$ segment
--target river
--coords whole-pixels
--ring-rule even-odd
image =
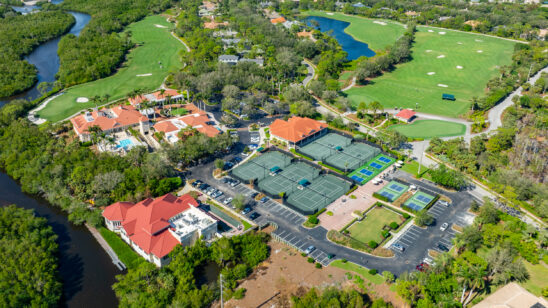
[[[0,99],[0,107],[6,103],[14,99],[23,99],[32,100],[41,96],[37,88],[38,84],[41,82],[55,82],[55,76],[59,69],[59,58],[57,53],[59,40],[60,41],[61,37],[58,37],[42,44],[38,47],[29,55],[25,59],[30,63],[36,66],[38,73],[37,72],[38,82],[33,87],[26,91],[17,95],[11,97]],[[69,13],[75,17],[76,22],[68,32],[77,36],[90,20],[91,16],[83,13],[69,11]],[[28,12],[38,8],[33,6],[26,6],[24,7],[12,7],[16,10],[22,12]]]
[[[369,57],[373,57],[376,53],[368,47],[368,44],[358,41],[344,31],[348,27],[350,23],[347,22],[329,18],[314,16],[310,16],[305,19],[308,26],[313,26],[323,32],[333,31],[330,35],[338,41],[344,51],[348,53],[347,60],[355,60],[362,56]]]

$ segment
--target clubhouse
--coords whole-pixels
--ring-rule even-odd
[[[220,134],[220,130],[214,126],[215,122],[210,119],[207,113],[199,109],[192,104],[189,104],[195,108],[195,112],[187,115],[176,118],[173,118],[158,122],[153,127],[156,132],[162,132],[165,140],[172,144],[176,143],[179,139],[179,131],[189,128],[193,128],[209,137],[213,137]],[[192,110],[192,108],[187,108],[187,110]]]
[[[133,107],[139,108],[140,104],[144,102],[152,102],[157,104],[165,102],[169,99],[171,101],[179,101],[184,99],[184,95],[173,89],[166,89],[162,91],[157,91],[150,94],[141,95],[134,97],[130,97],[128,100]]]
[[[394,116],[394,117],[399,120],[407,123],[411,122],[415,117],[416,116],[416,112],[411,109],[404,109],[400,111]]]
[[[281,119],[276,119],[270,126],[270,133],[273,139],[276,139],[285,143],[291,148],[296,148],[294,147],[305,143],[311,139],[314,139],[327,133],[327,129],[328,125],[313,119],[302,117],[294,116],[285,121]]]
[[[201,236],[205,241],[213,240],[217,231],[217,221],[201,210],[197,201],[188,194],[177,197],[170,193],[156,199],[148,198],[136,204],[129,202],[117,202],[105,208],[102,214],[108,229],[119,234],[123,240],[129,244],[136,252],[148,261],[160,267],[170,264],[169,253],[178,245],[188,246],[194,244]]]

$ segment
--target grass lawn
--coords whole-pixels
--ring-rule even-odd
[[[525,266],[530,275],[530,279],[524,283],[520,283],[525,289],[537,296],[541,296],[541,292],[543,287],[548,287],[548,268],[542,264],[534,265],[524,260]]]
[[[373,275],[369,274],[368,269],[353,263],[349,262],[344,263],[340,260],[336,260],[332,262],[329,265],[339,268],[353,272],[362,276],[362,278],[366,279],[375,284],[379,285],[385,282],[382,276],[378,275]]]
[[[418,171],[419,163],[416,161],[412,161],[412,162],[404,164],[401,169],[403,171],[413,175],[419,177]],[[431,177],[429,173],[427,173],[429,169],[426,166],[422,165],[421,168],[421,173],[420,177],[426,178],[427,179],[431,179]]]
[[[115,233],[103,227],[99,228],[100,233],[109,245],[115,252],[121,261],[129,268],[135,268],[141,263],[146,261],[141,257],[125,242]]]
[[[188,112],[188,110],[184,108],[176,108],[178,109],[173,109],[171,113],[174,115],[181,115],[179,116],[186,115]]]
[[[400,215],[383,207],[376,207],[367,213],[365,218],[360,222],[355,223],[347,229],[350,233],[351,237],[361,242],[366,244],[373,240],[379,243],[381,240],[382,227],[393,222],[401,223]]]
[[[82,110],[94,107],[93,102],[83,103],[77,103],[76,98],[81,97],[91,98],[96,95],[101,96],[110,94],[109,100],[124,98],[130,91],[140,88],[148,90],[158,89],[170,70],[180,67],[179,53],[185,49],[183,45],[171,35],[170,30],[173,25],[167,22],[163,16],[155,15],[146,18],[129,26],[127,30],[132,32],[132,41],[139,43],[139,47],[132,50],[127,56],[128,60],[123,65],[115,74],[106,78],[75,86],[66,90],[64,94],[53,100],[42,110],[37,113],[40,117],[53,122],[62,120]],[[140,77],[136,75],[145,75]],[[166,28],[158,27],[158,25]]]
[[[348,80],[352,75],[352,72],[347,71],[342,73],[339,78],[339,84],[342,88],[345,85]]]
[[[307,15],[323,17],[349,22],[350,24],[344,31],[356,39],[368,44],[369,48],[375,51],[384,49],[386,46],[391,45],[406,31],[402,24],[387,20],[369,19],[356,16],[350,16],[337,12],[329,13],[322,11],[316,11],[312,10],[303,12],[303,15]],[[387,25],[382,25],[377,22],[385,23]]]
[[[443,29],[438,29],[426,27],[417,27],[416,40],[412,49],[412,60],[406,63],[398,65],[394,71],[374,79],[367,85],[353,88],[345,92],[353,105],[357,106],[361,102],[379,101],[385,108],[402,107],[415,109],[418,102],[419,106],[418,111],[452,117],[465,113],[469,108],[471,98],[475,96],[480,97],[484,94],[484,90],[488,80],[499,75],[499,67],[511,63],[514,42],[502,39]],[[457,101],[445,101],[441,99],[443,93],[454,94]],[[372,41],[367,37],[357,38],[368,43]]]
[[[466,126],[463,124],[438,120],[419,120],[409,124],[400,124],[394,125],[389,127],[389,129],[393,129],[406,136],[412,138],[427,138],[449,136],[455,136],[464,135],[466,131]]]

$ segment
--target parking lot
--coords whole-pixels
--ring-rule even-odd
[[[276,230],[274,233],[276,237],[287,244],[293,247],[302,252],[304,252],[311,244],[310,239],[301,235],[285,230]],[[329,254],[317,248],[307,255],[313,258],[324,266],[327,266],[330,262]]]

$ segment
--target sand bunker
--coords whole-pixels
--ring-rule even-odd
[[[462,45],[464,43],[460,42],[457,42],[457,44]]]
[[[432,52],[432,50],[426,50],[427,54],[428,53]]]
[[[374,23],[385,26],[387,25],[387,23],[380,21],[373,21],[373,23]]]
[[[167,27],[162,25],[156,24],[155,23],[155,27],[160,28],[167,28]]]
[[[428,72],[427,75],[433,75],[436,73],[434,72]]]
[[[437,86],[447,88],[448,86],[449,85],[441,84],[437,84]]]
[[[89,102],[89,99],[86,97],[78,97],[76,100],[77,103],[85,103]]]
[[[483,42],[483,40],[475,39],[476,42]]]
[[[440,35],[445,35],[447,33],[445,32],[439,32]]]
[[[334,13],[328,12],[328,13],[325,14],[329,15],[334,15]]]
[[[445,55],[440,55],[436,58],[440,59],[441,58],[445,58]]]
[[[428,30],[428,32],[435,32],[432,30]]]
[[[150,76],[153,74],[151,73],[148,73],[144,74],[139,74],[135,76],[140,77]]]
[[[481,50],[476,51],[479,53],[480,53],[484,52]]]
[[[457,69],[463,69],[463,67],[461,66],[456,66]]]

